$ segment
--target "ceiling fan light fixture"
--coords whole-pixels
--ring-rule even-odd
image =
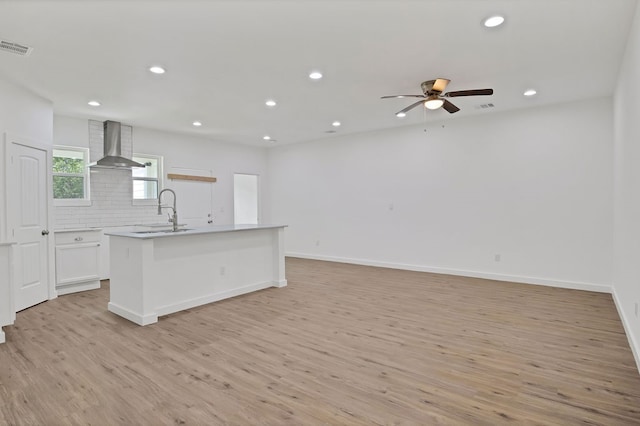
[[[441,99],[436,95],[432,95],[424,102],[424,106],[428,109],[433,110],[435,110],[443,106],[444,102],[445,101]]]
[[[433,110],[438,109],[442,107],[445,111],[452,114],[461,110],[446,98],[450,98],[476,96],[488,96],[493,95],[494,90],[489,88],[485,89],[459,90],[445,93],[445,90],[450,80],[442,78],[437,79],[424,81],[420,86],[424,94],[416,95],[398,95],[382,96],[381,99],[409,97],[419,98],[419,100],[408,106],[396,113],[396,117],[401,118],[405,117],[406,113],[411,110],[418,107],[423,106],[428,109]]]

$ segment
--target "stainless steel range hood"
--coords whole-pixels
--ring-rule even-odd
[[[105,168],[130,169],[136,167],[145,167],[145,165],[124,157],[122,155],[121,128],[121,123],[113,121],[106,121],[103,123],[104,127],[104,157],[96,162],[88,165],[93,168]]]

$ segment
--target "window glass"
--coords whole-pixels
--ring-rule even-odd
[[[133,182],[133,199],[156,199],[158,195],[158,181],[146,181],[134,179]]]
[[[133,200],[157,199],[161,184],[162,168],[162,157],[158,156],[143,154],[135,154],[131,157],[135,161],[146,165],[144,168],[132,168]]]
[[[53,174],[53,196],[55,200],[89,200],[89,175],[87,165],[88,153],[88,149],[84,148],[60,147],[54,147],[52,164]]]

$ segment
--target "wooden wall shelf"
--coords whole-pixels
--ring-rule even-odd
[[[213,183],[217,181],[217,178],[213,177],[201,176],[190,175],[180,174],[175,174],[169,173],[168,175],[167,173],[167,178],[171,180],[182,180],[197,181]]]

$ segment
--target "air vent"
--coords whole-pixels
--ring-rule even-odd
[[[29,56],[33,49],[33,48],[23,45],[6,40],[0,40],[0,51],[4,51],[22,56]]]
[[[495,107],[493,103],[486,103],[488,104],[484,104],[478,105],[474,108],[479,109],[488,109],[493,108]]]

